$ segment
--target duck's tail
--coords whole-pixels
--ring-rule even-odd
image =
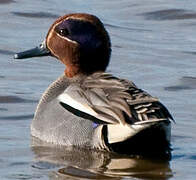
[[[171,157],[170,136],[171,138],[171,124],[169,120],[165,120],[161,121],[157,121],[156,123],[148,122],[148,126],[147,123],[144,128],[144,124],[137,124],[131,127],[134,129],[138,126],[138,131],[129,136],[126,140],[112,143],[108,142],[109,143],[108,145],[111,151],[113,151],[119,153],[131,155],[137,155],[153,157],[164,158],[170,159]],[[139,128],[139,126],[143,126],[143,128]],[[109,134],[111,132],[108,132],[108,136]],[[110,130],[109,127],[108,130]]]

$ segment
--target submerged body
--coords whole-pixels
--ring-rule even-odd
[[[118,78],[110,74],[104,72],[109,62],[110,54],[110,44],[109,37],[101,22],[94,16],[86,14],[71,14],[59,18],[51,27],[46,38],[46,42],[36,49],[17,54],[14,58],[24,58],[42,55],[47,55],[51,54],[61,60],[66,66],[65,74],[52,83],[43,95],[38,105],[31,127],[31,135],[47,142],[60,145],[73,146],[79,146],[128,154],[155,155],[170,154],[170,143],[171,123],[172,117],[166,108],[160,103],[158,99],[151,96],[149,94],[138,88],[130,81]]]

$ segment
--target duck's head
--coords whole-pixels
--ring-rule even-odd
[[[109,36],[102,23],[97,17],[89,14],[84,14],[78,13],[76,14],[71,14],[63,16],[57,19],[52,25],[49,30],[45,40],[40,46],[30,50],[15,54],[14,58],[19,59],[34,57],[40,56],[51,55],[57,58],[63,62],[66,66],[65,72],[66,76],[71,77],[79,73],[88,74],[98,71],[105,71],[109,62],[111,51],[111,45]]]

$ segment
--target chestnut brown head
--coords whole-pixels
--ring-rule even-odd
[[[75,75],[79,73],[90,74],[97,71],[105,71],[108,65],[110,57],[111,51],[111,45],[109,36],[102,23],[97,17],[89,14],[84,14],[78,13],[76,14],[71,14],[63,16],[57,19],[54,23],[50,28],[47,35],[45,42],[39,47],[37,47],[37,50],[42,49],[40,55],[52,55],[63,62],[66,66],[65,74],[69,77],[73,77]],[[39,53],[34,52],[35,56],[30,53],[32,51],[24,51],[26,52],[16,54],[14,58],[24,58],[36,56],[39,56]]]

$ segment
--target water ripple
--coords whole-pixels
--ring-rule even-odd
[[[0,108],[0,111],[8,111],[8,109],[4,108]]]
[[[185,76],[181,78],[179,84],[171,86],[165,87],[164,89],[168,91],[176,91],[185,90],[189,90],[196,89],[196,77],[186,76]]]
[[[189,159],[196,160],[196,155],[193,155],[189,157]]]
[[[152,30],[145,29],[139,28],[133,28],[122,26],[115,25],[107,23],[105,23],[104,26],[117,29],[124,29],[129,31],[140,32],[151,32]]]
[[[0,96],[0,103],[34,103],[38,101],[33,100],[25,99],[15,96]]]
[[[11,13],[17,16],[25,17],[30,18],[58,18],[59,16],[58,15],[46,12],[13,12]]]
[[[164,9],[166,10],[161,10],[150,12],[139,14],[140,15],[145,16],[145,19],[150,20],[177,20],[192,19],[196,19],[196,13],[194,12],[182,9]]]
[[[33,164],[32,167],[32,168],[39,169],[53,169],[59,167],[59,165],[54,164],[47,162],[37,162]]]
[[[1,0],[0,3],[1,4],[5,4],[14,3],[16,1],[12,0]]]
[[[196,52],[192,51],[181,51],[184,53],[189,54],[196,55]]]
[[[33,119],[34,115],[35,114],[28,114],[30,115],[26,115],[12,116],[8,116],[0,117],[0,120],[20,120]]]
[[[19,174],[15,174],[7,175],[6,178],[11,179],[17,180],[15,179],[24,180],[28,180],[33,179],[31,180],[36,179],[40,179],[41,177],[41,175],[33,175],[21,173],[17,173]]]
[[[58,175],[60,175],[62,177],[66,178],[70,178],[74,176],[74,177],[78,177],[87,179],[120,179],[116,177],[117,178],[113,177],[111,178],[111,177],[96,173],[81,169],[80,169],[76,167],[68,166],[69,167],[59,169],[58,171]]]
[[[29,165],[31,163],[27,162],[14,162],[9,165],[10,166],[18,166]]]
[[[14,55],[15,53],[15,52],[7,50],[4,50],[0,49],[0,54],[7,55]]]
[[[186,156],[182,154],[183,155],[174,155],[173,154],[172,159],[182,159],[186,157]]]

